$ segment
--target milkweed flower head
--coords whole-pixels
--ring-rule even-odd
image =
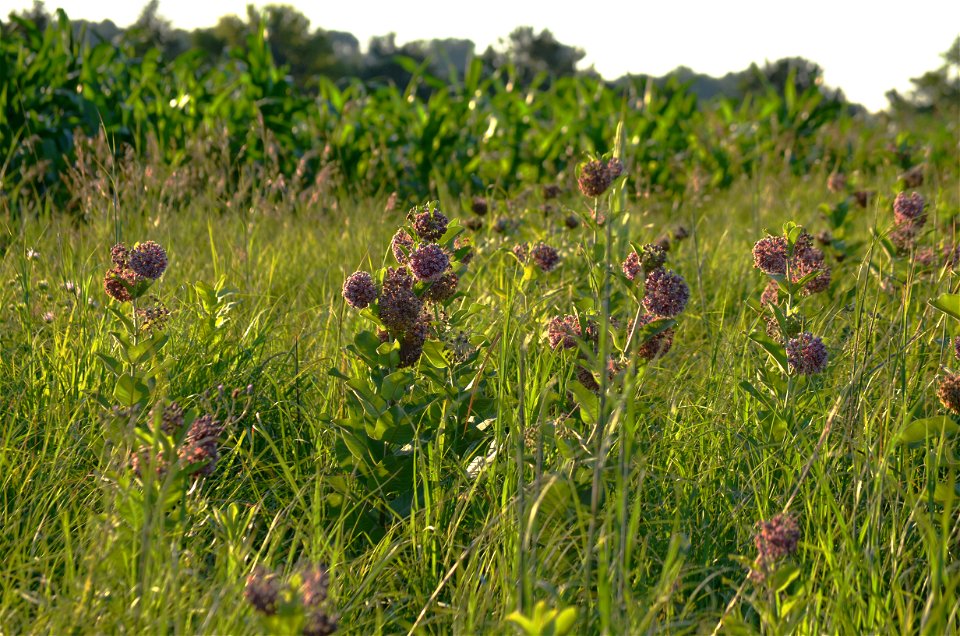
[[[555,316],[549,323],[547,331],[548,341],[552,349],[571,349],[577,347],[578,341],[581,335],[581,328],[579,320],[577,316],[571,315]]]
[[[326,601],[329,587],[329,573],[326,567],[319,565],[315,565],[302,568],[301,575],[301,580],[300,593],[303,604],[307,607],[317,607]]]
[[[347,303],[352,307],[358,309],[364,309],[377,299],[378,295],[377,289],[372,277],[368,272],[362,271],[357,271],[349,276],[344,282],[342,290],[342,294]]]
[[[244,591],[244,596],[247,601],[256,611],[268,616],[274,615],[277,610],[277,602],[279,598],[281,587],[281,581],[277,573],[267,569],[262,566],[258,566],[247,576]]]
[[[142,278],[129,269],[115,266],[106,272],[104,279],[104,289],[107,295],[118,302],[123,303],[131,301],[133,297],[130,291],[144,282]]]
[[[791,277],[795,283],[806,276],[816,272],[820,272],[804,285],[803,293],[807,295],[824,291],[828,288],[831,280],[831,269],[825,265],[825,258],[823,252],[812,245],[812,237],[804,231],[794,246],[794,254],[791,260]]]
[[[405,229],[401,228],[393,235],[391,242],[391,249],[394,256],[398,263],[402,264],[406,264],[410,253],[414,248],[414,243],[413,239]]]
[[[448,300],[456,293],[459,280],[457,275],[451,271],[447,271],[442,274],[440,278],[431,284],[424,292],[424,299],[435,302],[442,303]]]
[[[422,301],[413,291],[414,278],[407,267],[388,268],[384,280],[379,305],[379,317],[387,329],[395,333],[405,332],[415,324],[422,310]]]
[[[422,245],[411,253],[409,257],[409,266],[417,280],[424,282],[434,282],[440,278],[450,265],[449,255],[438,245],[433,243],[428,243]]]
[[[960,374],[949,374],[944,377],[939,386],[937,391],[938,397],[943,406],[955,414],[960,415]]]
[[[612,157],[607,161],[606,168],[611,182],[619,177],[623,174],[625,167],[621,159],[617,157]]]
[[[610,172],[607,164],[598,160],[593,160],[583,163],[580,167],[580,174],[578,178],[578,184],[579,188],[584,195],[590,197],[597,197],[603,194],[609,187],[612,181]]]
[[[438,241],[444,234],[448,226],[449,220],[439,209],[429,209],[418,212],[411,210],[413,228],[419,238],[424,241]]]
[[[776,305],[779,300],[779,286],[776,280],[769,280],[761,295],[760,300],[761,304],[767,304]]]
[[[530,260],[543,272],[549,272],[554,270],[559,265],[560,257],[556,249],[540,241],[530,250],[529,255]]]
[[[682,276],[664,268],[659,268],[652,271],[645,280],[645,294],[642,302],[645,309],[650,313],[665,317],[674,317],[680,314],[685,308],[689,299],[690,290]]]
[[[789,369],[793,373],[801,375],[811,375],[820,373],[825,370],[828,360],[828,352],[821,338],[813,335],[809,332],[802,332],[797,336],[788,340],[786,346],[786,352]]]
[[[909,225],[916,226],[918,229],[923,226],[926,220],[925,203],[924,197],[915,191],[908,196],[905,192],[900,192],[896,197],[893,204],[894,216],[895,223],[898,225]]]
[[[784,275],[786,272],[788,244],[786,238],[779,236],[769,236],[761,239],[753,246],[754,266],[769,275]]]
[[[654,335],[639,345],[637,352],[638,357],[643,360],[648,361],[664,355],[668,353],[673,343],[674,332],[673,328],[669,328]],[[640,316],[635,325],[631,324],[630,330],[639,329],[656,320],[660,319],[660,317],[652,314],[645,314]]]
[[[219,459],[219,439],[224,429],[224,425],[209,414],[197,418],[190,426],[183,444],[178,452],[182,464],[190,468],[190,472],[195,476],[208,475],[213,473]]]
[[[408,367],[413,365],[418,361],[422,354],[424,345],[430,332],[430,318],[428,314],[422,314],[410,329],[404,333],[400,340],[400,345],[399,354],[400,360],[399,367]]]
[[[472,213],[482,216],[487,214],[489,207],[486,198],[480,196],[476,196],[472,198],[471,207]]]
[[[146,241],[137,244],[129,251],[127,265],[134,273],[147,279],[154,280],[161,277],[168,265],[167,255],[163,247],[154,241]]]
[[[754,543],[758,553],[758,560],[761,566],[765,570],[773,563],[796,552],[799,544],[800,530],[795,518],[787,514],[778,514],[768,520],[757,522],[756,527],[756,532],[754,536]]]
[[[828,177],[827,182],[827,186],[830,192],[837,193],[844,191],[847,185],[847,179],[845,174],[836,172],[832,172]]]

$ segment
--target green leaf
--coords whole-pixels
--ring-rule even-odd
[[[404,368],[387,375],[383,380],[381,387],[381,397],[385,400],[396,400],[400,399],[413,383],[414,377],[413,371],[408,368]]]
[[[129,349],[128,354],[130,361],[134,364],[140,364],[153,357],[165,345],[169,337],[165,334],[158,334],[146,339]]]
[[[121,363],[113,357],[97,352],[97,356],[108,370],[116,376],[119,376],[124,372]]]
[[[575,623],[577,615],[576,608],[572,607],[569,607],[559,612],[554,621],[554,628],[553,632],[555,636],[563,636],[571,631]]]
[[[381,343],[378,337],[373,332],[364,330],[358,333],[354,339],[354,343],[358,350],[367,357],[371,359],[377,359],[377,351]]]
[[[777,364],[784,373],[788,373],[788,363],[785,348],[780,344],[776,342],[764,334],[759,332],[755,332],[749,335],[749,338],[761,346]]]
[[[584,423],[593,423],[597,421],[599,412],[599,401],[597,396],[578,382],[573,382],[567,385],[580,407],[580,415]]]
[[[425,343],[423,349],[423,358],[431,365],[439,369],[447,368],[448,362],[444,355],[444,348],[442,342],[431,340]]]
[[[915,446],[921,445],[928,438],[935,438],[943,434],[949,436],[956,435],[960,429],[960,425],[950,416],[943,415],[915,420],[905,427],[897,437],[897,443]]]
[[[740,388],[758,401],[769,410],[773,409],[768,397],[764,395],[748,380],[744,380],[739,383]]]
[[[138,404],[146,398],[149,394],[149,388],[139,379],[129,374],[125,374],[120,377],[115,385],[114,394],[115,399],[123,406],[132,406]]]
[[[947,294],[945,293],[929,302],[933,307],[957,320],[960,320],[960,294]]]

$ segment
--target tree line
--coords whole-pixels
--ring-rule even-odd
[[[515,82],[524,88],[537,81],[541,86],[561,77],[588,75],[600,78],[595,68],[577,69],[585,54],[584,49],[558,41],[550,30],[519,26],[494,46],[478,53],[475,43],[467,39],[443,38],[397,43],[395,33],[372,37],[364,52],[357,37],[349,32],[312,28],[309,18],[292,6],[275,4],[259,9],[249,4],[245,18],[234,15],[222,16],[213,27],[186,30],[174,27],[160,12],[160,0],[149,0],[132,26],[121,28],[109,19],[99,22],[72,20],[75,35],[94,43],[102,41],[124,43],[141,55],[156,49],[167,60],[195,51],[200,64],[216,65],[225,61],[233,50],[247,46],[249,35],[263,26],[274,61],[285,69],[295,84],[308,93],[314,91],[321,76],[337,82],[358,79],[371,85],[384,84],[406,86],[419,67],[435,77],[462,77],[471,60],[479,57],[487,74],[509,65]],[[798,93],[817,86],[830,100],[848,103],[841,89],[824,87],[822,66],[799,56],[756,65],[718,78],[681,66],[661,77],[627,75],[609,82],[614,85],[651,81],[662,87],[672,78],[681,81],[700,99],[723,97],[736,99],[773,89],[782,95],[790,81]],[[905,96],[893,89],[886,94],[892,111],[955,114],[960,102],[960,36],[943,56],[944,65],[912,80],[913,88]],[[52,18],[41,0],[34,0],[32,8],[18,14],[42,27]],[[18,28],[16,22],[0,23],[0,31]],[[852,111],[863,110],[858,104],[848,104]]]

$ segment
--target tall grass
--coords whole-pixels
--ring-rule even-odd
[[[749,257],[752,242],[791,219],[814,230],[825,227],[816,206],[831,199],[822,174],[802,178],[761,170],[726,191],[632,201],[606,225],[614,267],[633,242],[648,242],[681,223],[693,234],[671,252],[671,267],[687,276],[693,295],[669,354],[645,367],[624,391],[610,395],[604,427],[565,418],[560,408],[573,384],[573,365],[544,344],[546,320],[582,301],[600,302],[588,230],[563,230],[562,217],[514,205],[520,228],[505,236],[486,229],[476,233],[477,255],[462,286],[478,338],[497,407],[489,464],[473,478],[431,442],[419,454],[414,479],[423,494],[409,515],[371,532],[356,515],[371,492],[344,500],[332,484],[337,477],[332,420],[345,410],[345,389],[327,370],[351,367],[344,350],[361,324],[338,295],[345,275],[386,262],[389,238],[403,217],[379,199],[341,200],[312,205],[282,196],[227,213],[214,183],[194,189],[191,201],[172,210],[155,190],[135,190],[115,173],[115,193],[88,209],[85,223],[57,211],[5,217],[0,295],[0,480],[0,623],[9,633],[256,633],[264,628],[243,598],[244,579],[256,562],[290,571],[301,561],[328,563],[341,629],[349,633],[500,633],[513,610],[529,615],[540,600],[552,608],[575,608],[578,633],[709,633],[720,623],[725,633],[946,633],[960,630],[957,496],[933,498],[936,482],[957,483],[956,440],[936,435],[913,447],[896,441],[914,418],[939,413],[935,377],[951,362],[950,327],[926,302],[957,287],[953,269],[890,259],[872,230],[888,228],[892,170],[866,184],[884,195],[852,219],[849,257],[834,266],[831,290],[806,301],[810,329],[825,336],[831,361],[813,400],[800,408],[792,429],[771,430],[740,385],[772,363],[746,336],[764,325],[751,305],[766,284]],[[161,395],[197,405],[216,398],[217,388],[254,387],[251,411],[230,430],[218,471],[192,488],[172,510],[144,495],[125,467],[129,451],[110,430],[118,424],[96,399],[110,379],[95,355],[113,348],[102,278],[114,240],[152,239],[166,246],[171,263],[159,290],[173,302]],[[773,587],[747,582],[755,523],[788,507],[801,523],[801,546]],[[548,277],[527,282],[508,251],[516,240],[545,237],[562,249],[563,265]],[[960,201],[949,166],[924,186],[938,228],[949,225]],[[209,330],[194,287],[200,280],[221,290],[221,325]],[[611,305],[621,310],[630,299],[612,282]],[[561,207],[584,209],[579,197],[568,191]]]

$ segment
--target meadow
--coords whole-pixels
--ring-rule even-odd
[[[507,76],[467,77],[452,85],[419,73],[408,89],[326,86],[316,100],[299,101],[255,41],[243,69],[123,70],[122,52],[92,51],[53,28],[2,47],[21,64],[1,105],[10,124],[2,134],[0,265],[0,626],[5,633],[350,634],[440,633],[607,634],[960,633],[959,489],[960,311],[956,225],[960,202],[956,123],[925,116],[886,121],[850,115],[814,90],[701,106],[680,86],[631,94],[579,77],[518,91]],[[42,88],[60,76],[88,83],[72,93]],[[104,77],[128,85],[105,92]]]

